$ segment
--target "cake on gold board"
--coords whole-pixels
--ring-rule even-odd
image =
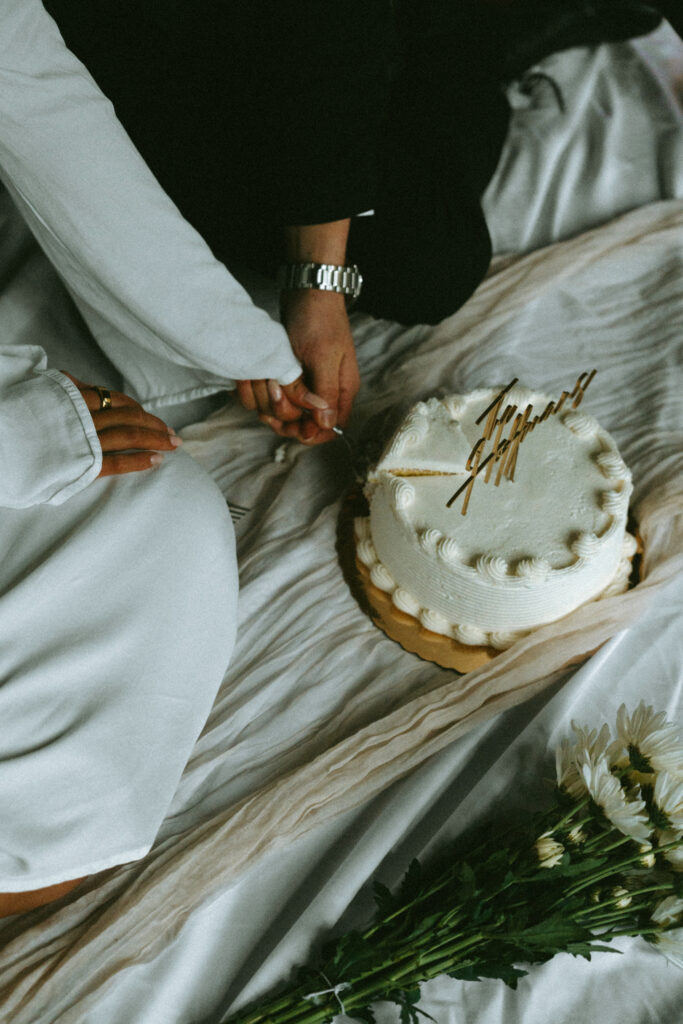
[[[587,602],[624,591],[628,587],[637,540],[625,530],[632,479],[612,437],[579,406],[595,371],[581,374],[574,387],[555,398],[512,382],[504,388],[491,388],[418,402],[392,435],[376,465],[369,471],[364,489],[370,513],[354,519],[355,549],[358,578],[378,626],[405,648],[443,666],[466,672],[487,662],[538,626],[553,622]]]

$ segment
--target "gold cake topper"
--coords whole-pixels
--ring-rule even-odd
[[[486,418],[483,436],[476,442],[467,460],[466,468],[471,474],[458,490],[452,495],[446,506],[450,508],[460,495],[465,492],[461,515],[466,514],[472,490],[477,476],[486,469],[485,484],[490,481],[494,466],[499,463],[494,486],[499,485],[503,477],[513,482],[519,446],[535,428],[537,424],[558,413],[568,400],[572,400],[572,409],[578,408],[588,387],[597,372],[594,368],[590,373],[586,371],[580,374],[572,391],[563,391],[558,401],[549,401],[542,413],[531,418],[534,405],[528,404],[523,412],[517,412],[517,405],[508,404],[501,412],[501,407],[506,396],[518,381],[516,377],[500,391],[476,421],[477,426]],[[493,444],[492,451],[483,459],[485,447],[490,440]],[[503,431],[512,420],[509,436],[503,437]]]

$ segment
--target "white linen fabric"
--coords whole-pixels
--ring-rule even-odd
[[[316,947],[322,930],[363,922],[370,910],[368,879],[377,872],[391,885],[413,856],[474,823],[540,806],[552,768],[551,748],[568,732],[571,718],[592,724],[612,720],[623,699],[632,707],[643,697],[679,721],[683,704],[683,594],[676,568],[683,508],[680,329],[682,204],[654,205],[590,234],[499,267],[463,310],[437,327],[410,330],[356,316],[353,325],[365,383],[350,431],[359,435],[377,411],[439,390],[463,390],[513,376],[552,391],[589,364],[599,367],[589,408],[615,437],[634,472],[636,512],[646,531],[646,583],[626,596],[631,622],[580,668],[547,678],[539,652],[540,696],[487,721],[485,674],[464,681],[404,652],[376,630],[357,608],[341,576],[334,548],[340,497],[351,476],[340,444],[314,450],[280,444],[235,405],[184,432],[188,449],[209,470],[226,497],[250,510],[237,526],[242,589],[238,639],[231,666],[148,858],[90,880],[60,905],[0,924],[0,1008],[15,1023],[141,1024],[214,1022],[281,980]],[[513,993],[497,983],[434,982],[424,990],[422,1006],[444,1024],[464,1019],[492,1024],[564,1024],[593,1015],[609,1024],[671,1024],[683,1000],[683,977],[643,943],[624,941],[622,958],[598,954],[590,965],[562,956],[537,969]],[[656,198],[664,175],[661,164],[649,178],[650,198]],[[416,709],[428,710],[420,737],[411,729]],[[396,1010],[379,1007],[380,1024],[396,1024]],[[614,599],[614,623],[624,623],[620,599]],[[464,697],[475,717],[458,721]],[[590,185],[585,180],[574,199],[579,208]],[[471,731],[436,751],[467,724]],[[575,633],[591,628],[583,616]],[[395,725],[395,747],[385,746]]]
[[[462,680],[399,649],[367,620],[347,589],[335,553],[336,522],[349,471],[340,447],[309,450],[291,445],[277,458],[278,445],[235,405],[184,432],[188,449],[212,472],[228,499],[252,510],[238,524],[241,583],[239,629],[233,662],[150,855],[144,861],[88,881],[65,905],[7,923],[0,994],[12,1020],[113,1021],[197,1020],[201,1015],[252,998],[306,956],[319,929],[336,921],[345,901],[400,839],[401,856],[390,857],[382,872],[392,880],[406,863],[403,854],[431,841],[433,825],[459,810],[449,826],[454,835],[506,797],[519,809],[542,802],[541,778],[552,773],[546,743],[568,732],[571,716],[597,724],[645,696],[677,719],[681,710],[680,552],[683,515],[683,433],[679,347],[683,204],[670,202],[634,212],[611,225],[525,257],[493,274],[459,313],[435,328],[393,332],[364,317],[353,323],[366,372],[356,428],[388,404],[415,400],[436,389],[461,391],[516,375],[553,394],[589,362],[599,368],[589,408],[614,436],[635,477],[635,509],[648,551],[644,581],[629,594],[575,613]],[[622,631],[577,674],[552,672],[565,655],[594,646],[615,630]],[[633,988],[642,953],[636,946],[619,975],[624,992]],[[495,711],[544,690],[546,696],[487,725]],[[625,1024],[641,1024],[625,996],[616,1003]],[[187,988],[181,997],[171,975],[180,957]],[[322,895],[310,904],[304,858]],[[387,787],[422,763],[425,767],[394,790]],[[437,817],[421,831],[422,816],[432,803]],[[187,930],[165,949],[184,921]]]
[[[83,66],[64,45],[57,28],[38,0],[4,0],[0,17],[0,175],[39,242],[66,283],[98,343],[124,377],[124,389],[149,407],[185,401],[232,387],[236,379],[274,377],[284,384],[301,374],[284,329],[254,304],[167,198],[129,140],[108,102]]]
[[[143,856],[150,848],[193,745],[205,721],[230,658],[236,627],[237,576],[232,525],[220,491],[196,462],[180,451],[171,454],[157,471],[98,480],[102,454],[91,415],[79,391],[34,341],[39,339],[55,360],[81,376],[117,386],[118,374],[94,346],[58,281],[19,220],[6,192],[0,195],[0,255],[3,285],[0,312],[0,684],[0,891],[11,892],[40,888]],[[202,530],[188,546],[198,520]]]
[[[158,470],[95,481],[60,506],[39,503],[27,509],[0,509],[3,555],[0,576],[0,773],[0,892],[34,890],[144,856],[151,846],[194,743],[205,722],[232,652],[237,618],[237,576],[232,525],[218,489],[194,460],[181,451],[173,453]]]
[[[666,23],[656,32],[644,38],[596,48],[578,48],[552,55],[507,89],[512,115],[505,148],[482,202],[491,235],[494,253],[525,252],[578,233],[619,214],[660,198],[683,195],[683,133],[681,129],[680,40]]]

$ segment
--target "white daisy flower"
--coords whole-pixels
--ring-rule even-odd
[[[610,744],[610,735],[608,726],[604,724],[599,732],[594,729],[589,731],[587,727],[580,727],[572,720],[572,726],[577,738],[574,744],[565,739],[556,750],[556,773],[558,786],[577,800],[586,795],[586,788],[582,773],[582,766],[587,762],[594,762],[605,756]]]
[[[683,915],[683,899],[676,896],[670,896],[659,902],[652,915],[652,921],[664,928],[668,928],[677,923]]]
[[[620,909],[628,908],[632,902],[632,896],[627,889],[620,887],[616,887],[611,890],[610,894],[615,903],[616,907]]]
[[[657,936],[656,947],[668,960],[680,968],[683,968],[683,928],[675,928],[663,932]]]
[[[677,832],[683,832],[683,780],[676,778],[665,771],[661,771],[656,777],[654,789],[653,799],[657,809],[665,816],[667,828]],[[658,821],[659,827],[663,827]]]
[[[576,824],[571,828],[567,834],[568,841],[575,845],[579,845],[585,842],[587,838],[587,834],[586,833],[580,824]]]
[[[605,723],[600,730],[593,729],[589,731],[587,726],[579,726],[572,720],[572,726],[577,738],[575,745],[578,753],[594,762],[606,756],[611,740],[609,728]]]
[[[680,833],[669,830],[664,830],[657,833],[659,846],[665,846],[673,842],[680,841],[680,846],[663,851],[663,855],[675,872],[683,872],[683,837]]]
[[[556,750],[556,774],[558,787],[564,790],[572,797],[578,800],[585,796],[586,790],[576,762],[576,753],[575,748],[567,739],[563,739]]]
[[[607,818],[622,833],[640,842],[644,842],[649,838],[652,828],[649,822],[644,802],[639,799],[627,800],[619,781],[610,771],[606,758],[601,757],[594,763],[589,762],[582,765],[581,770],[586,788],[594,802],[600,807]]]
[[[534,845],[538,858],[540,867],[549,869],[555,867],[562,859],[564,852],[564,848],[562,844],[553,839],[551,832],[546,832],[537,839]]]
[[[616,728],[618,744],[627,751],[633,768],[642,772],[665,770],[678,778],[683,778],[683,743],[675,726],[667,721],[665,712],[655,713],[653,707],[641,702],[630,716],[624,703],[618,710]]]

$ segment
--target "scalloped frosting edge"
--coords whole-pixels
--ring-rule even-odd
[[[369,517],[357,517],[354,521],[357,556],[368,570],[373,585],[390,595],[394,606],[405,614],[411,615],[419,624],[430,631],[456,640],[465,646],[487,646],[500,651],[506,650],[518,640],[532,633],[534,629],[495,631],[489,632],[471,624],[449,622],[442,614],[421,606],[419,601],[404,588],[397,584],[386,567],[380,561],[373,546]],[[626,531],[623,542],[621,557],[614,575],[608,584],[599,594],[585,602],[586,604],[623,593],[628,589],[633,557],[637,549],[636,539]]]

